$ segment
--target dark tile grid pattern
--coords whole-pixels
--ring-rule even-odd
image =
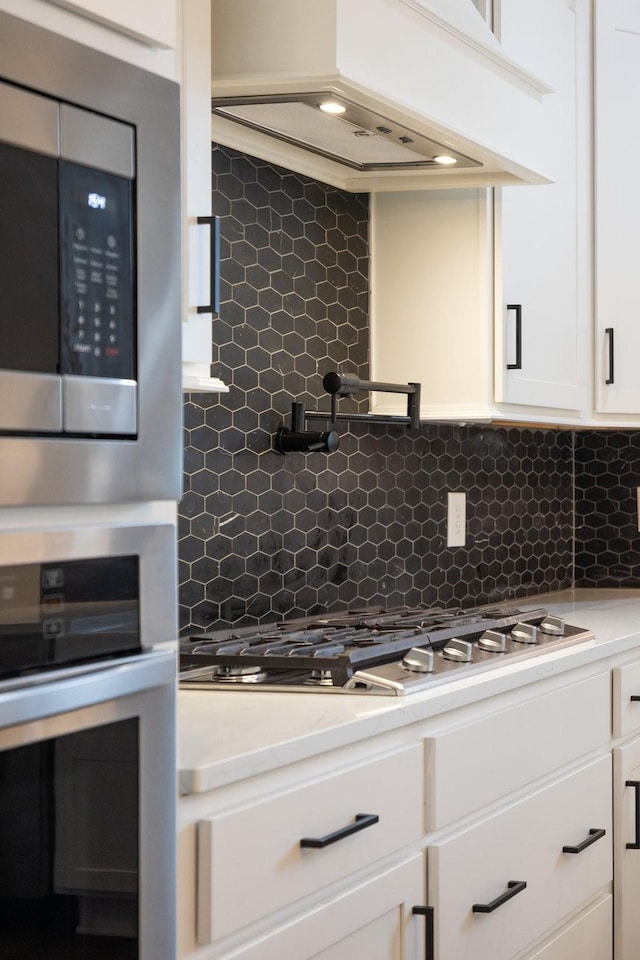
[[[585,431],[576,434],[576,535],[575,574],[577,586],[624,587],[640,587],[640,534],[638,530],[638,513],[636,489],[640,484],[640,434],[636,431]]]
[[[572,437],[567,433],[430,426],[416,432],[379,425],[341,425],[341,447],[336,453],[280,456],[270,449],[274,432],[289,415],[291,400],[303,400],[310,409],[329,407],[321,377],[332,368],[367,378],[368,198],[346,193],[222,148],[213,147],[214,211],[222,217],[221,313],[214,323],[214,373],[231,385],[229,395],[190,395],[185,404],[185,493],[180,508],[180,579],[181,627],[264,622],[279,616],[300,616],[327,609],[378,602],[468,604],[568,586],[572,578]],[[468,495],[468,539],[466,548],[446,548],[446,492],[465,489]],[[343,400],[339,410],[363,409],[363,402]]]

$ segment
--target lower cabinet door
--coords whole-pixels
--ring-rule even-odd
[[[611,960],[613,953],[612,916],[613,912],[613,899],[611,895],[605,895],[576,919],[568,924],[543,947],[532,953],[526,960],[590,960]]]
[[[328,895],[322,906],[301,915],[300,919],[280,927],[266,937],[254,940],[245,950],[233,954],[234,960],[431,960],[425,953],[425,918],[412,912],[414,906],[424,906],[425,869],[423,855],[416,856],[339,896]]]
[[[616,960],[637,960],[640,956],[640,910],[638,905],[640,896],[640,736],[626,745],[613,751],[614,765],[614,795],[615,863],[614,884],[615,891],[614,910],[614,953]]]
[[[612,877],[611,796],[611,755],[606,755],[473,826],[429,847],[429,898],[435,909],[435,960],[509,960],[524,953],[526,949],[602,893],[608,893]]]

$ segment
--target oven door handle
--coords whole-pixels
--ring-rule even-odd
[[[316,849],[325,847],[349,836],[357,832],[373,825],[379,821],[379,815],[356,814],[355,818],[355,822],[334,832],[319,838],[312,838],[308,837],[300,839],[300,848],[312,848]]]

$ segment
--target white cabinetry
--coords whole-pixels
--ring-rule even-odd
[[[574,920],[567,925],[544,946],[529,956],[527,960],[569,960],[574,957],[583,960],[605,960],[612,956],[612,895],[608,894],[601,897]]]
[[[586,408],[588,287],[588,170],[584,163],[588,147],[589,61],[588,57],[589,5],[583,0],[573,3],[556,0],[518,2],[503,0],[498,22],[506,52],[527,60],[531,69],[549,72],[556,91],[545,103],[545,150],[548,173],[556,181],[550,186],[503,188],[494,200],[494,191],[476,190],[374,195],[372,201],[371,379],[389,382],[422,382],[421,419],[496,420],[572,423],[580,420]],[[373,412],[400,413],[394,394],[374,395]]]
[[[235,960],[281,960],[288,958],[299,960],[354,960],[361,957],[370,960],[420,960],[424,957],[424,934],[417,919],[412,915],[412,906],[422,901],[424,882],[424,862],[422,856],[415,856],[409,860],[366,881],[355,883],[347,894],[330,896],[324,905],[303,914],[291,924],[285,924],[264,937],[259,937],[246,949],[232,955]]]
[[[198,873],[181,882],[179,956],[247,960],[274,960],[287,956],[299,960],[338,960],[359,956],[380,960],[424,960],[426,932],[424,917],[413,914],[413,907],[425,906],[425,857],[417,846],[423,833],[424,799],[423,749],[420,741],[407,744],[397,737],[375,741],[358,751],[337,751],[331,756],[285,768],[279,776],[258,778],[210,794],[188,797],[182,801],[181,856],[183,868]]]
[[[478,960],[563,960],[574,955],[590,960],[612,959],[612,830],[609,671],[590,669],[581,674],[557,677],[419,722],[328,752],[322,752],[214,790],[183,796],[180,805],[179,957],[183,960],[354,960],[449,960],[472,956]],[[489,908],[487,913],[473,909],[475,903]],[[357,828],[363,815],[375,816]]]
[[[539,780],[595,749],[604,749],[608,746],[610,725],[609,673],[603,672],[594,676],[527,699],[508,710],[489,710],[471,723],[457,724],[426,738],[427,793],[426,798],[427,829],[435,830],[489,806]],[[572,717],[574,722],[566,723],[566,717]]]
[[[586,955],[596,960],[611,960],[611,924],[612,836],[609,673],[604,671],[573,682],[528,690],[524,696],[485,704],[483,708],[455,713],[428,727],[426,739],[426,816],[428,871],[428,899],[435,916],[434,960],[472,956],[478,960],[509,960],[564,944],[583,943],[588,928],[604,950]],[[608,905],[592,916],[590,911],[597,899]]]
[[[496,399],[507,403],[549,407],[570,411],[586,410],[589,330],[589,116],[589,4],[583,0],[537,0],[523,4],[520,0],[499,0],[500,17],[496,27],[505,52],[545,77],[556,92],[546,100],[544,114],[544,170],[553,182],[544,188],[501,189],[496,192]]]
[[[634,159],[640,150],[640,115],[637,108],[640,95],[640,8],[634,0],[597,0],[596,5],[595,40],[596,236],[596,343],[595,347],[596,411],[603,415],[640,413],[640,324],[640,281],[637,268],[638,226],[640,219],[640,185],[634,171]]]
[[[615,857],[615,924],[616,960],[636,960],[640,950],[640,915],[637,906],[640,889],[640,756],[640,736],[627,745],[614,750],[614,795],[616,842]]]
[[[612,873],[611,840],[611,757],[606,756],[515,804],[477,826],[429,847],[429,879],[436,919],[436,959],[454,957],[474,956],[475,960],[509,960],[567,916],[574,913],[610,884]]]
[[[212,217],[211,152],[211,80],[211,9],[210,0],[187,0],[183,5],[182,37],[183,51],[182,104],[183,146],[183,205],[185,214],[183,311],[182,338],[183,389],[188,390],[207,390],[225,389],[220,381],[211,380],[212,339],[212,323],[215,275],[212,271],[212,248],[216,235],[216,224]]]
[[[417,745],[391,755],[354,767],[251,806],[199,821],[199,941],[205,943],[228,935],[352,873],[404,848],[422,834],[421,747]],[[405,807],[401,798],[410,798]]]
[[[614,749],[614,800],[615,866],[614,882],[616,894],[614,904],[615,960],[635,960],[640,954],[640,915],[637,905],[640,888],[640,661],[636,660],[613,670],[614,737],[633,737]]]

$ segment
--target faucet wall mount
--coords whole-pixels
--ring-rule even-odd
[[[322,420],[329,423],[331,428],[335,428],[338,422],[374,422],[401,425],[415,429],[419,429],[420,395],[420,383],[394,384],[360,380],[357,376],[328,372],[323,379],[323,387],[331,397],[331,411],[307,411],[303,403],[293,401],[291,411],[291,427],[282,426],[278,429],[274,441],[274,449],[281,454],[293,452],[333,452],[339,448],[339,435],[336,429],[318,432],[306,430],[308,420]],[[360,391],[400,393],[407,395],[407,416],[386,416],[374,414],[338,413],[337,404],[339,398],[353,395]]]

